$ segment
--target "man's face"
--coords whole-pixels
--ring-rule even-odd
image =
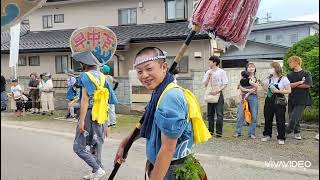
[[[31,75],[31,79],[33,79],[34,81],[35,77],[34,75],[33,75]]]
[[[295,61],[290,61],[289,63],[289,67],[292,69],[296,68],[298,65],[299,64]]]
[[[167,63],[161,63],[152,60],[145,63],[141,64],[136,67],[138,78],[142,84],[144,86],[149,90],[155,90],[163,80],[165,78],[168,66]],[[149,57],[154,57],[154,54],[152,53],[148,54],[144,54],[140,56],[137,57],[136,61],[138,61],[142,59],[151,58]]]
[[[208,64],[209,68],[212,68],[216,66],[216,62],[214,62],[210,60],[209,59]]]

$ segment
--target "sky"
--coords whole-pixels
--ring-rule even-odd
[[[260,19],[265,17],[267,16],[267,13],[270,13],[271,18],[270,19],[271,21],[286,20],[308,21],[315,21],[319,22],[319,0],[261,0],[257,15]],[[262,19],[262,23],[264,21],[266,21]]]

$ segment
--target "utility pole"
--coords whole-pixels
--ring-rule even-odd
[[[271,18],[272,18],[271,13],[267,12],[266,15],[267,16],[260,19],[265,19],[267,23],[269,23]]]

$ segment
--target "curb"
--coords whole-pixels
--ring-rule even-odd
[[[313,131],[319,132],[319,124],[300,124],[300,126],[302,130]],[[227,123],[231,123],[235,124],[236,123],[236,119],[224,119],[223,121]],[[264,123],[260,122],[262,123],[257,124],[257,127],[263,127],[264,125]],[[273,122],[273,125],[276,126],[276,122]],[[284,123],[287,125],[288,125],[288,123]],[[204,120],[207,121],[207,119]]]

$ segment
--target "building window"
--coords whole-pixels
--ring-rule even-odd
[[[137,9],[135,8],[128,8],[124,9],[119,9],[118,11],[119,25],[132,25],[137,24]]]
[[[43,26],[44,30],[46,28],[52,28],[53,27],[52,24],[52,15],[44,15],[46,16],[42,16]]]
[[[189,63],[188,56],[183,56],[180,62],[177,66],[177,71],[178,69],[179,73],[188,73],[188,69],[189,71],[188,67]],[[168,61],[169,67],[173,64],[174,60],[175,57],[173,56],[168,56],[166,59],[167,63]]]
[[[82,64],[81,66],[80,62],[76,61],[71,57],[71,69],[73,69],[75,73],[76,72],[82,72]]]
[[[169,21],[186,20],[187,18],[187,0],[166,0],[166,20]]]
[[[26,56],[19,56],[18,62],[18,66],[27,66],[27,60]]]
[[[283,40],[283,35],[277,35],[277,37],[276,37],[278,42],[282,42]]]
[[[59,73],[64,73],[68,71],[68,56],[66,55],[63,55],[59,56],[55,56],[55,63],[56,71],[57,75]]]
[[[55,15],[54,16],[54,23],[64,23],[64,14],[57,14]]]
[[[246,67],[246,66],[248,62],[246,59],[239,59],[235,60],[222,60],[221,65],[222,63],[222,68],[242,68]]]
[[[298,34],[291,34],[290,37],[290,42],[292,43],[296,43],[298,40]]]
[[[29,61],[29,66],[40,66],[40,60],[39,56],[30,56],[28,57]]]
[[[266,41],[271,41],[271,35],[266,35],[265,38]]]

